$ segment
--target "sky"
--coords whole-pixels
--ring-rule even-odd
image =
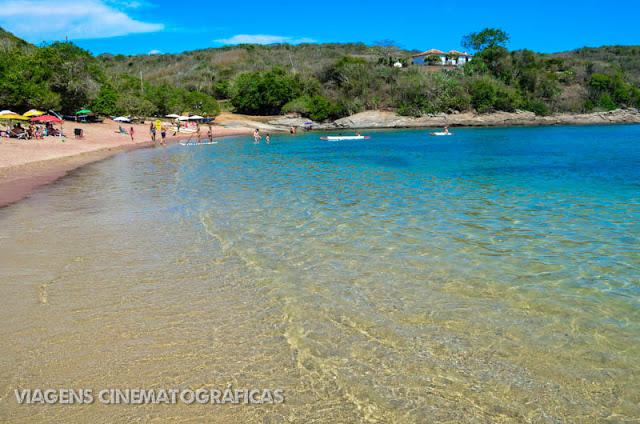
[[[398,0],[394,2],[382,1],[327,0],[315,3],[305,2],[227,1],[213,2],[197,0],[182,1],[154,0],[55,0],[0,0],[0,27],[29,42],[38,45],[66,39],[94,54],[108,53],[124,55],[174,53],[241,43],[269,44],[274,43],[335,43],[362,42],[370,46],[381,40],[391,40],[402,49],[424,51],[433,48],[446,51],[462,50],[461,41],[463,36],[490,27],[502,29],[512,37],[506,47],[510,50],[527,48],[536,52],[549,53],[571,50],[585,46],[594,47],[605,45],[640,45],[640,0],[619,0],[611,3],[587,0],[523,2],[513,1],[472,1],[462,0],[446,2]]]

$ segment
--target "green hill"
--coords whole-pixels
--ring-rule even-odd
[[[498,43],[481,49],[471,62],[461,67],[437,68],[411,65],[412,52],[389,45],[367,46],[363,44],[239,45],[173,54],[127,56],[106,54],[95,57],[70,43],[56,43],[40,47],[33,46],[0,29],[0,102],[3,107],[25,110],[32,107],[58,109],[67,114],[84,107],[105,114],[131,114],[155,116],[188,111],[206,115],[219,114],[218,99],[233,110],[248,114],[268,114],[296,112],[315,120],[332,119],[371,109],[384,109],[415,116],[434,113],[474,110],[478,112],[529,110],[541,115],[557,112],[581,112],[640,106],[640,49],[636,46],[587,47],[570,52],[551,54],[537,54],[529,50],[509,51]],[[394,66],[399,61],[403,67]]]

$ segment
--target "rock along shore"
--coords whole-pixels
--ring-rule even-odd
[[[627,124],[640,124],[640,112],[636,109],[618,109],[607,112],[596,112],[585,114],[560,113],[549,116],[537,116],[532,112],[519,111],[511,113],[507,112],[499,112],[488,114],[477,114],[472,112],[431,115],[420,117],[412,117],[400,116],[393,112],[376,110],[363,112],[328,123],[313,123],[313,130],[368,129],[417,128],[440,128],[446,125],[453,127],[496,127],[529,126],[578,125]],[[267,122],[271,130],[286,130],[291,126],[306,127],[305,122],[309,119],[289,116]]]

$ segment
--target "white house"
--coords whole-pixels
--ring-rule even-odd
[[[473,56],[468,54],[465,52],[460,52],[453,50],[445,52],[436,49],[432,49],[412,56],[413,60],[412,63],[419,65],[439,65],[443,66],[448,65],[461,65],[470,61],[471,61]],[[439,56],[439,62],[433,63],[428,63],[424,60],[430,56]]]

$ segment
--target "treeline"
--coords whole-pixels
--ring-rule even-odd
[[[640,106],[640,72],[638,46],[616,46],[597,49],[587,48],[552,55],[538,54],[528,50],[509,51],[504,47],[510,36],[500,30],[490,28],[464,37],[462,44],[476,55],[471,62],[461,67],[449,67],[433,73],[426,67],[411,65],[411,55],[417,53],[400,49],[387,40],[371,47],[363,44],[281,45],[258,46],[244,45],[194,51],[177,55],[99,56],[109,74],[142,75],[153,84],[166,84],[201,91],[228,103],[235,112],[259,115],[295,112],[315,120],[332,119],[371,109],[385,109],[412,116],[473,110],[481,112],[528,110],[543,115],[558,112],[583,112]]]
[[[525,110],[541,115],[557,112],[583,112],[640,106],[640,48],[618,46],[595,49],[586,48],[552,55],[538,54],[528,50],[509,51],[504,47],[510,36],[500,30],[490,28],[464,37],[462,45],[476,54],[471,62],[459,67],[444,67],[433,73],[433,67],[411,65],[411,55],[417,53],[400,49],[387,39],[371,47],[363,44],[281,45],[243,45],[201,50],[174,55],[101,55],[96,58],[72,44],[58,43],[38,48],[15,38],[8,44],[9,35],[0,33],[0,56],[0,69],[6,77],[0,78],[0,104],[21,110],[33,107],[60,109],[66,112],[88,107],[99,113],[114,114],[161,115],[188,111],[205,115],[218,114],[220,101],[236,112],[254,115],[296,113],[317,121],[338,118],[366,110],[385,109],[412,116],[474,110],[480,113]]]
[[[58,111],[64,114],[72,114],[78,110],[88,108],[97,113],[108,115],[132,115],[155,116],[188,111],[205,115],[217,115],[220,110],[217,100],[205,93],[165,84],[153,85],[126,74],[114,75],[106,71],[105,66],[88,52],[70,43],[62,43],[58,42],[40,47],[32,46],[0,28],[0,107],[20,112],[33,108]]]

